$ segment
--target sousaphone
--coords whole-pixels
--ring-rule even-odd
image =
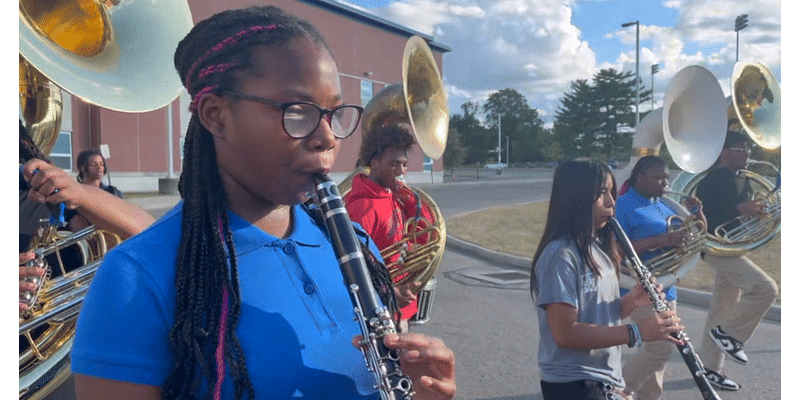
[[[781,113],[780,88],[772,72],[762,64],[757,62],[739,62],[734,67],[731,78],[732,86],[731,104],[728,108],[728,130],[743,131],[759,146],[768,150],[775,150],[781,146]],[[761,200],[766,204],[767,216],[758,218],[742,215],[718,227],[714,231],[709,233],[705,251],[717,256],[730,257],[745,254],[766,244],[776,236],[781,227],[781,209],[780,170],[770,162],[748,159],[746,168],[737,172],[738,176],[749,181],[753,192],[753,199]],[[673,182],[673,189],[685,195],[692,195],[706,172],[698,174],[680,173]],[[765,176],[748,169],[756,166],[765,166],[774,176]]]
[[[411,125],[417,142],[427,156],[436,159],[441,157],[445,149],[449,125],[449,113],[446,93],[434,58],[425,40],[414,35],[405,45],[402,64],[402,82],[390,85],[381,90],[366,106],[363,114],[361,128],[363,141],[384,124],[405,123]],[[446,237],[445,221],[438,207],[432,198],[419,188],[409,187],[419,198],[423,207],[430,211],[432,221],[410,218],[405,225],[406,229],[402,241],[382,250],[381,255],[385,260],[398,259],[387,266],[396,284],[419,282],[423,284],[418,290],[418,312],[411,322],[424,323],[429,319],[436,281],[434,276],[444,252]],[[369,174],[369,167],[361,166],[345,178],[338,186],[343,196],[348,193],[356,173]]]
[[[112,110],[135,113],[154,110],[169,104],[181,93],[182,85],[173,67],[173,54],[179,40],[187,34],[193,25],[188,2],[170,0],[20,0],[19,5],[20,119],[43,154],[48,156],[60,132],[63,108],[61,94],[62,89],[90,103]],[[35,282],[40,289],[19,300],[31,304],[30,310],[19,313],[19,399],[39,399],[46,396],[70,375],[69,353],[74,335],[76,318],[92,277],[106,251],[120,241],[118,237],[91,227],[73,234],[58,233],[52,225],[43,224],[29,247],[38,257],[33,264],[46,266],[46,278]],[[64,263],[65,249],[72,249],[80,266]]]
[[[722,148],[726,131],[726,109],[723,91],[714,75],[704,67],[696,66],[683,67],[671,80],[666,91],[663,107],[651,111],[641,122],[633,138],[632,156],[628,165],[616,174],[618,183],[628,179],[631,171],[638,160],[647,155],[659,156],[661,145],[665,144],[674,162],[684,171],[697,172],[705,170],[713,164]],[[677,215],[670,223],[670,230],[686,230],[687,241],[681,246],[647,261],[645,265],[665,288],[671,286],[695,267],[706,240],[706,228],[703,222],[693,218],[691,213],[680,203],[680,197],[674,198],[666,195],[661,198]],[[636,282],[624,267],[620,279],[621,287],[632,288]]]

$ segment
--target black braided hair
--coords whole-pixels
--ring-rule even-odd
[[[169,334],[170,345],[175,354],[175,362],[162,388],[162,396],[167,399],[193,399],[201,386],[209,388],[203,397],[210,398],[217,378],[214,349],[218,346],[224,287],[229,296],[227,322],[224,328],[224,354],[233,382],[236,398],[256,398],[247,369],[246,356],[236,335],[241,308],[237,263],[227,210],[227,200],[219,174],[212,135],[201,123],[196,112],[192,116],[187,130],[182,171],[179,182],[179,191],[183,200],[181,238],[177,259],[175,283],[176,297],[175,320]],[[273,6],[258,6],[249,8],[224,11],[198,23],[179,44],[174,57],[175,66],[184,85],[194,99],[200,93],[220,93],[226,90],[236,91],[241,78],[253,68],[253,57],[256,47],[282,45],[296,38],[305,38],[328,49],[320,33],[309,23]]]

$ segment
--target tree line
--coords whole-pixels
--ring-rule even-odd
[[[630,153],[635,124],[636,81],[633,72],[618,72],[613,69],[604,69],[594,75],[591,82],[587,80],[578,80],[571,82],[569,91],[564,92],[554,116],[552,128],[545,128],[538,109],[529,107],[526,97],[509,87],[493,93],[482,106],[477,102],[466,102],[460,106],[463,113],[451,115],[447,144],[444,154],[444,168],[451,168],[464,165],[493,163],[497,161],[498,131],[501,131],[502,159],[504,163],[513,164],[560,160],[578,157],[595,157],[608,160],[626,156]],[[640,83],[640,104],[650,100],[651,90],[645,90]]]

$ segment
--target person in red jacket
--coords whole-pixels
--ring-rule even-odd
[[[420,202],[414,191],[401,180],[407,169],[408,155],[415,143],[410,125],[402,123],[380,126],[375,132],[364,136],[359,153],[359,166],[369,166],[369,173],[359,173],[353,178],[351,189],[344,197],[346,208],[352,220],[359,223],[372,238],[381,251],[402,239],[406,229],[406,222],[419,215],[421,224],[431,220],[431,210]],[[417,300],[413,290],[422,284],[418,282],[395,286],[395,290],[401,309],[401,317],[405,322],[417,312]],[[387,265],[398,260],[402,255],[398,253],[384,260]],[[425,243],[428,237],[419,237],[411,246]],[[398,276],[395,281],[403,277]]]

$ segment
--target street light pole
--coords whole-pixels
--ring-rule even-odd
[[[736,42],[736,60],[738,63],[739,57],[739,31],[747,27],[747,21],[748,14],[742,14],[737,16],[735,20]]]
[[[639,115],[639,94],[640,90],[639,83],[639,37],[640,25],[638,20],[636,21],[622,24],[621,27],[627,27],[636,24],[636,75],[635,73],[636,79],[636,128],[638,132],[638,129],[640,120]]]
[[[498,164],[502,164],[502,157],[501,159],[502,154],[501,133],[501,117],[499,117],[498,120],[498,144],[497,148],[498,156]]]
[[[659,70],[659,66],[658,64],[654,64],[652,65],[651,66],[651,112],[654,108],[654,74],[658,72]]]

